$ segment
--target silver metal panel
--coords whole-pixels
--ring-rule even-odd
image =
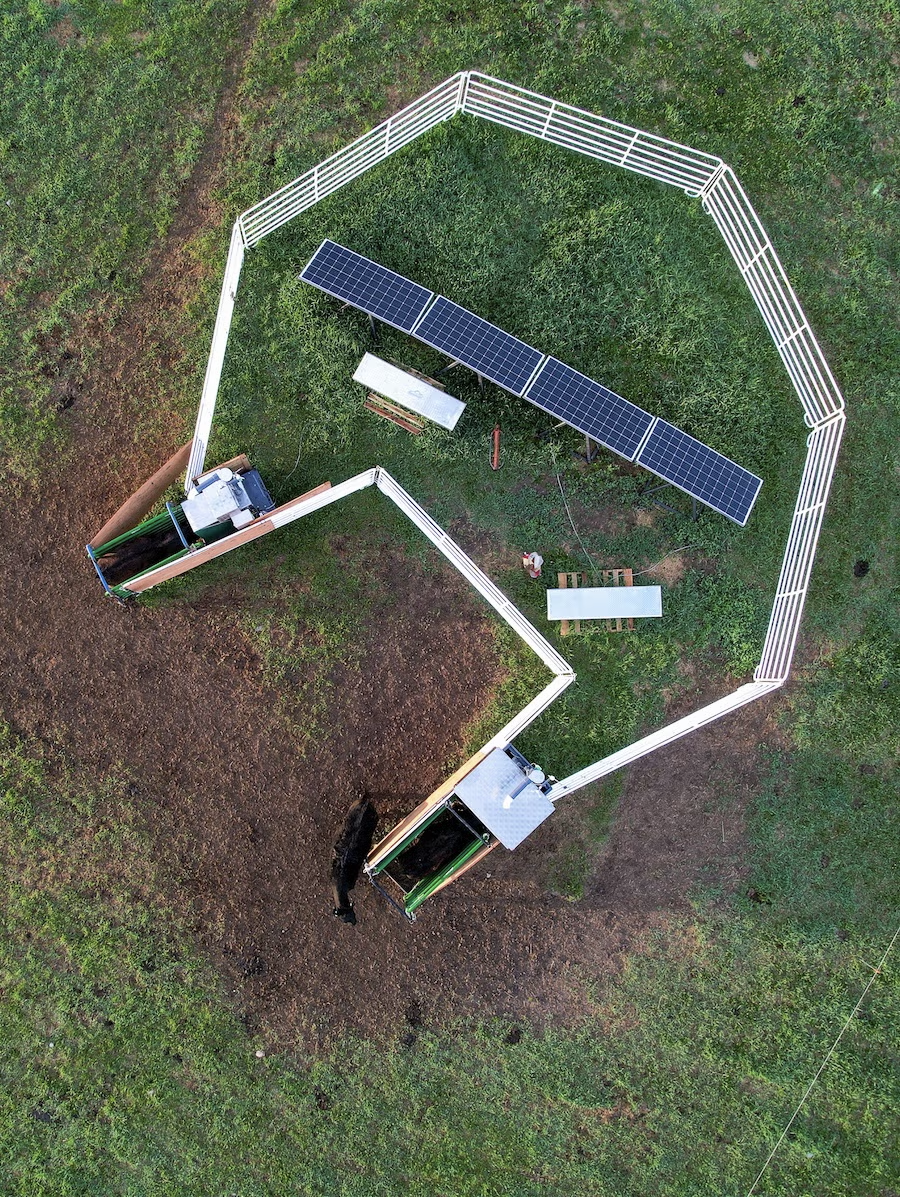
[[[381,395],[449,430],[454,428],[466,406],[463,402],[416,377],[371,354],[365,353],[352,379]]]
[[[182,504],[182,510],[194,532],[232,517],[249,508],[252,504],[240,478],[226,468],[206,477],[206,482],[201,478],[199,487],[193,488]]]
[[[562,620],[644,617],[658,617],[662,615],[661,586],[610,586],[609,587],[552,589],[547,592],[548,620]]]
[[[553,804],[525,775],[517,764],[500,748],[493,750],[482,762],[457,784],[455,791],[467,808],[481,820],[506,848],[514,849],[554,811]]]

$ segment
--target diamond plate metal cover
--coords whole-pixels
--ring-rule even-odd
[[[519,766],[501,749],[494,749],[481,763],[456,785],[455,791],[462,801],[508,849],[514,849],[554,811],[553,804],[532,782],[528,781]]]

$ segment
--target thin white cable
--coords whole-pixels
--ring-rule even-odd
[[[635,571],[632,577],[637,577],[652,571],[665,560],[670,556],[679,552],[691,550],[700,547],[696,546],[685,545],[670,551],[663,556],[660,560],[640,571]]]
[[[806,1090],[766,1161],[747,1193],[747,1197],[751,1197],[801,1109],[830,1059],[847,1029],[859,1010],[875,979],[879,974],[900,933],[900,927],[898,927],[858,1001],[844,1024],[826,1056]]]
[[[294,466],[290,472],[283,481],[287,481],[291,477],[292,477],[299,465],[303,448],[303,437],[301,435],[297,458]]]
[[[562,484],[560,472],[559,473],[555,449],[551,442],[550,447],[553,459],[556,479],[568,518],[571,526],[593,571],[598,571],[599,568],[589,553],[581,536],[574,522]]]

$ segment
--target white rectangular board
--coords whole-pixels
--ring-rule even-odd
[[[416,377],[371,354],[366,353],[354,374],[353,379],[380,395],[449,430],[454,428],[466,406],[463,402]]]
[[[660,617],[662,613],[661,586],[608,586],[610,587],[549,589],[547,593],[547,606],[548,620],[609,619],[640,617]]]

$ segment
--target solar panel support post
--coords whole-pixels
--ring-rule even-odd
[[[649,497],[653,504],[678,516],[686,517],[686,513],[682,510],[671,505],[660,499],[651,497],[658,492],[665,490],[679,490],[668,483],[664,482],[652,487],[640,487],[638,494],[643,497]],[[691,503],[691,520],[696,523],[699,516],[698,502],[695,496],[689,496]]]
[[[374,316],[369,312],[368,319],[372,344],[377,348],[379,344],[379,339],[377,322]]]
[[[436,380],[437,379],[448,373],[453,369],[458,367],[461,363],[455,360],[446,365],[436,372],[433,376]]]
[[[599,453],[599,446],[585,433],[585,453],[575,455],[591,465],[596,459]]]
[[[441,377],[453,369],[465,364],[459,361],[452,361],[446,366],[435,372],[433,377],[436,379]],[[484,376],[473,370],[477,379],[479,391],[485,393],[485,385],[486,381]]]

